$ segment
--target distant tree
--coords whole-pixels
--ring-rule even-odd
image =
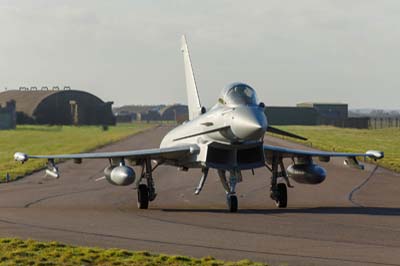
[[[376,110],[372,110],[370,114],[371,117],[388,117],[389,115],[389,113],[384,111],[385,110],[378,109]]]
[[[400,117],[400,111],[394,110],[392,112],[391,110],[389,114],[390,116],[391,117]]]

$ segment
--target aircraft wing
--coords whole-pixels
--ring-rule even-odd
[[[109,152],[91,153],[70,154],[52,155],[30,155],[23,153],[19,152],[15,153],[14,158],[15,160],[23,163],[31,159],[46,159],[50,160],[59,159],[72,159],[76,160],[89,159],[98,159],[102,158],[111,159],[126,159],[132,161],[136,161],[145,159],[166,160],[177,160],[182,159],[189,155],[197,153],[198,149],[197,145],[184,145],[186,146],[181,146],[166,148],[153,149],[149,149],[130,151]]]
[[[370,150],[365,153],[345,153],[335,152],[313,151],[309,151],[296,149],[292,149],[281,147],[274,146],[264,145],[264,150],[265,158],[268,159],[272,158],[275,155],[282,158],[303,157],[317,157],[329,159],[331,157],[345,157],[350,158],[363,157],[367,157],[376,160],[384,158],[384,153],[379,151]]]

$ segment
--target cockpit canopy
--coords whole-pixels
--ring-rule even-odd
[[[232,106],[243,105],[256,105],[259,103],[258,102],[255,90],[248,85],[243,83],[233,83],[228,86],[223,90],[219,99],[219,102],[224,105]]]

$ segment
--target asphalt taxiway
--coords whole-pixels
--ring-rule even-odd
[[[55,240],[72,244],[105,247],[114,247],[199,257],[210,255],[224,260],[240,260],[245,258],[277,265],[400,265],[400,175],[381,168],[362,188],[354,193],[353,202],[349,201],[349,193],[367,178],[373,167],[368,165],[365,172],[343,166],[343,161],[334,159],[329,163],[320,163],[328,172],[328,178],[324,183],[314,186],[293,183],[295,188],[288,190],[289,204],[287,209],[277,209],[269,196],[269,172],[265,169],[258,169],[254,177],[249,170],[243,173],[244,181],[238,185],[239,213],[226,212],[225,194],[215,172],[211,171],[202,193],[197,197],[193,193],[200,176],[200,169],[182,173],[171,167],[160,167],[154,174],[158,195],[148,210],[137,210],[136,205],[136,192],[130,187],[113,186],[104,181],[94,181],[103,175],[103,168],[108,165],[106,160],[84,160],[82,164],[76,165],[69,161],[59,165],[61,179],[44,178],[44,172],[39,172],[16,182],[0,185],[0,237],[11,237],[30,238],[41,240]],[[100,149],[106,151],[138,149],[158,147],[161,138],[171,127],[159,127]],[[278,139],[267,137],[265,143],[297,148],[305,148],[300,145]]]

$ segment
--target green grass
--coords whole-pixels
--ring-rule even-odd
[[[83,126],[79,127],[69,126],[37,126],[30,125],[18,126],[16,130],[12,130],[0,131],[0,180],[4,180],[7,171],[13,179],[28,174],[44,167],[46,161],[42,160],[31,160],[22,165],[13,161],[13,156],[16,151],[39,155],[40,154],[77,153],[94,150],[94,149],[119,140],[154,126],[154,124],[137,123],[139,124],[122,124],[115,126],[111,126],[107,131],[103,131],[100,126]]]
[[[116,265],[149,266],[163,265],[172,266],[193,266],[197,265],[212,266],[228,265],[233,266],[235,265],[240,266],[256,265],[261,266],[266,264],[256,263],[246,260],[235,262],[226,262],[207,257],[199,259],[183,256],[174,256],[159,254],[152,254],[148,252],[136,252],[120,249],[107,249],[84,247],[71,246],[55,242],[40,242],[32,240],[24,240],[5,238],[7,239],[0,239],[0,265],[35,265],[52,266],[61,265],[65,266],[70,265],[97,265],[101,266]]]
[[[400,128],[368,129],[355,129],[339,128],[327,126],[279,126],[279,128],[308,138],[308,141],[295,140],[291,138],[286,138],[298,142],[326,151],[349,152],[358,152],[363,153],[369,150],[379,150],[385,152],[385,158],[379,161],[379,164],[389,169],[400,172]]]

